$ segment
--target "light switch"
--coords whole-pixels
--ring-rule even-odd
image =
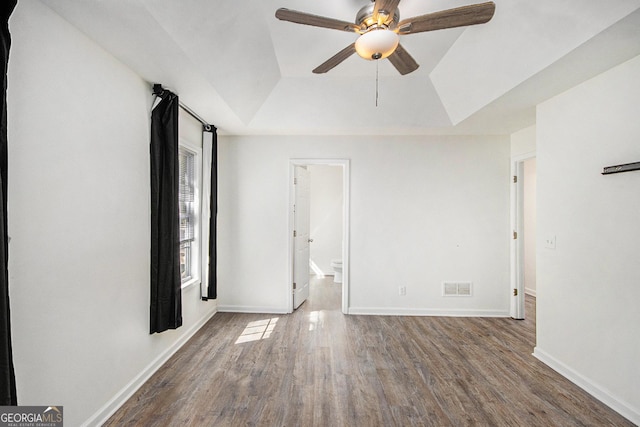
[[[555,249],[556,247],[556,236],[554,235],[547,235],[545,238],[544,244],[545,248],[551,249]]]

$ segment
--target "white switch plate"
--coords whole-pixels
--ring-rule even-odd
[[[556,247],[556,236],[554,235],[548,235],[545,237],[544,244],[545,248],[551,249],[555,249]]]
[[[399,289],[399,295],[401,296],[405,296],[406,294],[406,286],[400,286]]]

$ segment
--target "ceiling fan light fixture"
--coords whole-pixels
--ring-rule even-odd
[[[365,59],[370,60],[384,59],[391,55],[397,47],[399,42],[399,36],[395,32],[385,28],[374,28],[359,36],[355,43],[355,48],[358,55]]]

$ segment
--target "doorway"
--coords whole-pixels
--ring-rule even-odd
[[[289,167],[290,171],[289,176],[289,232],[290,240],[289,248],[289,280],[286,287],[289,301],[289,313],[302,303],[301,299],[307,291],[301,293],[298,283],[305,274],[309,277],[311,272],[317,276],[333,274],[329,265],[332,260],[342,257],[341,309],[343,314],[348,314],[349,300],[349,191],[349,160],[343,159],[291,159]],[[311,207],[296,207],[296,203],[306,203],[304,199],[313,200],[319,194],[341,194],[340,202],[338,212],[329,212],[324,219],[327,223],[335,220],[342,231],[337,244],[326,244],[326,230],[321,232],[323,219],[311,220]],[[324,176],[313,182],[314,169],[317,173],[331,171],[334,177],[338,172],[338,180],[328,179]],[[298,176],[309,175],[309,185],[297,186]],[[337,191],[332,192],[331,188],[324,188],[324,181],[328,185],[338,185]],[[306,237],[302,236],[306,222],[310,231]],[[301,224],[303,228],[301,235],[297,229]],[[309,250],[304,249],[305,244],[310,246]]]
[[[525,319],[525,294],[536,297],[536,162],[536,155],[534,151],[517,157],[512,158],[512,168],[513,184],[511,194],[511,220],[513,233],[511,247],[511,293],[510,316],[515,319]]]

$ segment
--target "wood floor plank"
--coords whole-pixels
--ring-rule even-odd
[[[543,364],[531,355],[535,342],[535,298],[526,297],[527,319],[430,317],[346,316],[340,312],[340,287],[329,280],[314,279],[311,286],[311,297],[295,313],[288,315],[218,313],[107,421],[106,426],[485,426],[632,426],[634,425]]]

